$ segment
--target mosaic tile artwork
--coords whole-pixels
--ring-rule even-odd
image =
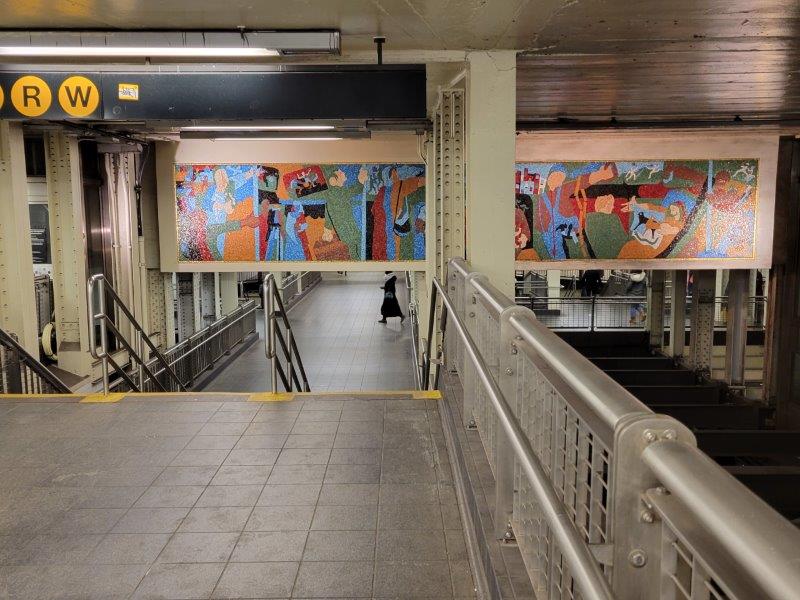
[[[755,257],[756,221],[758,202],[758,159],[676,160],[540,163],[516,163],[515,249],[517,261],[543,261],[581,259],[670,259],[751,258]]]
[[[424,165],[420,164],[175,164],[176,206],[178,230],[178,260],[183,262],[200,261],[408,261],[425,259],[425,233],[426,221]]]

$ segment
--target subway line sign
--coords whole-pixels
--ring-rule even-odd
[[[99,77],[92,75],[61,73],[26,74],[22,73],[0,73],[0,119],[67,119],[102,118],[102,97]]]
[[[85,119],[115,121],[150,119],[156,120],[227,119],[363,119],[426,119],[426,73],[424,65],[353,65],[346,68],[310,67],[292,71],[166,72],[44,72],[34,73],[0,72],[0,119],[18,120],[27,119]]]

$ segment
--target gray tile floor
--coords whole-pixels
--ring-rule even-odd
[[[244,395],[203,395],[128,397],[113,404],[0,400],[0,598],[20,599],[215,598],[373,598],[396,597],[437,598],[473,597],[472,583],[437,403],[400,396],[305,398],[289,402],[249,403]]]
[[[288,313],[312,391],[409,390],[414,388],[411,352],[410,325],[408,319],[401,325],[399,318],[390,319],[387,325],[377,323],[383,293],[379,288],[383,280],[383,273],[351,273],[339,280],[323,281],[293,308]],[[257,328],[262,339],[250,347],[214,379],[204,390],[210,391],[266,391],[270,389],[268,368],[263,346],[263,316],[259,313]],[[407,311],[408,300],[403,273],[398,273],[398,296],[403,312]]]

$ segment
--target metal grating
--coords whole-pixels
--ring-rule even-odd
[[[587,544],[603,544],[609,541],[610,534],[609,511],[611,450],[599,440],[587,423],[569,406],[563,397],[525,352],[518,354],[518,368],[521,373],[521,383],[515,407],[517,416],[536,454],[549,476],[570,518]],[[555,544],[530,486],[520,467],[515,465],[515,502],[512,522],[529,575],[536,591],[543,596],[562,598],[578,598],[575,584],[559,550]],[[607,566],[604,573],[610,579],[612,570]]]

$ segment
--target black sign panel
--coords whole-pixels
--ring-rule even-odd
[[[203,119],[234,120],[269,119],[424,119],[426,115],[426,83],[424,66],[374,67],[271,72],[153,73],[13,73],[0,74],[0,118],[12,119],[35,118],[59,119],[150,120],[188,120]]]

